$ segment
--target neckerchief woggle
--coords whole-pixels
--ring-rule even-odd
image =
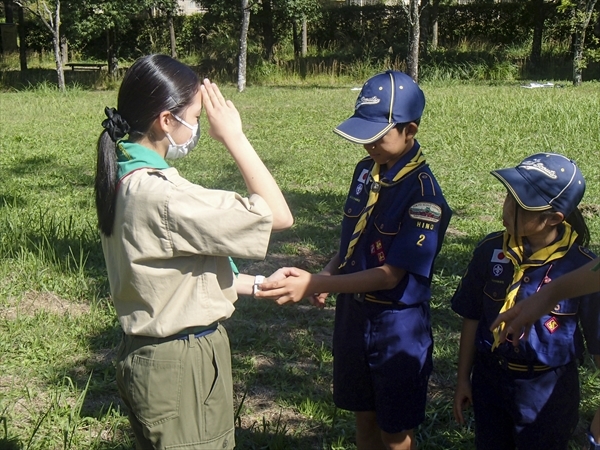
[[[374,162],[370,175],[372,183],[367,203],[356,224],[350,239],[344,259],[338,268],[340,269],[344,267],[351,257],[358,241],[365,227],[377,201],[381,187],[391,186],[404,178],[425,164],[425,159],[420,146],[416,153],[404,167],[396,174],[391,182],[385,182],[380,180],[380,165]]]
[[[564,230],[562,237],[550,245],[539,250],[534,253],[528,258],[524,259],[524,248],[522,238],[512,236],[505,230],[503,238],[503,251],[505,256],[513,263],[514,269],[513,279],[506,292],[505,301],[499,313],[501,313],[509,309],[515,305],[515,300],[525,271],[530,268],[539,267],[543,266],[554,260],[562,258],[569,250],[574,243],[578,235],[568,222],[563,222]],[[506,324],[502,323],[493,332],[494,338],[494,342],[491,348],[492,351],[499,346],[500,333]]]

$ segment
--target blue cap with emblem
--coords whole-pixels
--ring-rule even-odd
[[[539,153],[525,158],[517,167],[495,170],[490,173],[500,180],[522,208],[532,211],[541,211],[551,209],[561,213],[566,217],[576,209],[585,192],[585,181],[576,163],[563,155],[552,153]]]
[[[373,76],[365,82],[356,102],[354,115],[335,128],[334,132],[355,143],[366,144],[374,142],[382,137],[397,124],[412,122],[421,118],[425,105],[425,98],[424,94],[416,82],[408,75],[402,72],[390,70]]]

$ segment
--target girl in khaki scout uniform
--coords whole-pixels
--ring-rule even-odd
[[[261,259],[265,257],[271,232],[290,228],[293,218],[278,186],[244,135],[238,111],[231,102],[225,100],[216,86],[207,80],[201,83],[190,68],[168,56],[152,55],[138,59],[127,72],[119,91],[117,110],[106,108],[107,117],[98,141],[98,160],[95,187],[97,211],[112,297],[124,334],[118,354],[117,383],[140,449],[229,449],[234,447],[233,399],[229,342],[225,330],[218,322],[232,315],[237,294],[252,294],[255,278],[248,275],[234,276],[228,256]],[[224,145],[237,165],[249,192],[249,198],[244,198],[233,192],[207,189],[184,180],[164,159],[184,157],[196,144],[200,133],[198,120],[203,107],[210,123],[209,134]],[[270,279],[283,278],[280,271]]]

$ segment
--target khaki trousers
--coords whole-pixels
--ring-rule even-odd
[[[220,324],[215,331],[205,336],[196,338],[191,334],[188,339],[158,338],[124,335],[118,354],[117,367],[117,382],[120,394],[128,409],[130,422],[136,437],[138,449],[147,450],[200,450],[233,449],[235,445],[234,436],[233,397],[230,346],[226,331]]]

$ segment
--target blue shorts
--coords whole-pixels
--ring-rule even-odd
[[[388,433],[399,433],[414,428],[424,421],[428,381],[433,366],[432,361],[433,340],[431,331],[429,305],[425,303],[411,307],[383,305],[366,301],[360,302],[353,299],[352,295],[342,293],[337,300],[333,343],[334,365],[334,402],[340,408],[352,411],[375,411],[379,428]]]
[[[567,450],[569,440],[578,422],[578,411],[580,395],[577,364],[573,362],[538,374],[513,372],[501,366],[489,356],[479,353],[474,364],[472,379],[472,392],[475,424],[476,448],[483,450],[514,450],[514,448],[532,450]]]

